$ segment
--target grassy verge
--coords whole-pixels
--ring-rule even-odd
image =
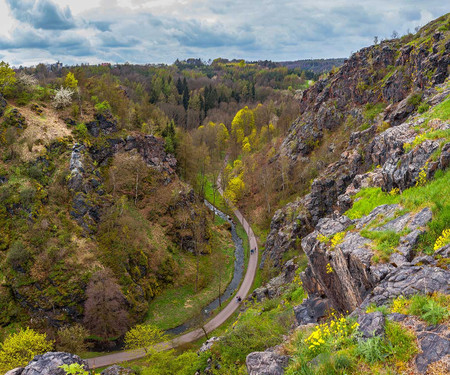
[[[220,263],[222,271],[220,286],[222,293],[230,281],[231,281],[234,269],[234,245],[228,230],[222,224],[222,220],[216,216],[216,222],[217,224],[211,234],[212,254],[201,258],[199,269],[201,274],[201,284],[202,288],[197,292],[195,292],[195,279],[184,285],[178,285],[165,291],[154,299],[150,306],[147,317],[147,322],[152,323],[163,329],[167,329],[175,327],[196,316],[202,308],[218,296],[219,284],[219,274],[216,272]],[[191,264],[195,266],[195,260],[193,256],[188,256]]]

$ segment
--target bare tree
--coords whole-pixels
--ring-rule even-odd
[[[116,337],[125,333],[129,327],[129,318],[126,306],[126,299],[115,279],[112,273],[109,269],[103,269],[93,274],[86,289],[86,294],[87,298],[85,303],[84,320],[84,325],[94,334],[104,339]]]

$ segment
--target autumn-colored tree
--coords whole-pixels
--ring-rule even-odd
[[[47,340],[47,336],[45,334],[41,334],[27,327],[26,329],[21,329],[18,333],[9,335],[0,346],[0,372],[4,373],[12,369],[19,367],[23,367],[34,358],[35,355],[42,354],[53,349],[53,342]]]
[[[126,299],[112,273],[109,269],[104,269],[98,271],[92,275],[86,290],[86,298],[84,316],[84,325],[89,329],[91,333],[105,340],[111,338],[120,336],[127,331],[129,324],[129,318],[126,306]]]
[[[1,61],[0,64],[0,94],[4,94],[5,90],[9,87],[13,85],[16,81],[15,75],[15,71],[10,67],[8,63]]]

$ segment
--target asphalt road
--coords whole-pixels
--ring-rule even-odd
[[[249,256],[248,267],[242,283],[236,294],[244,300],[250,291],[257,270],[258,262],[258,250],[257,241],[253,231],[248,223],[239,210],[235,208],[233,210],[234,214],[241,224],[248,235],[249,241],[250,249],[254,249],[254,253]],[[107,366],[144,357],[146,353],[144,349],[138,349],[136,350],[120,352],[86,360],[90,369]],[[224,323],[238,308],[240,304],[234,297],[218,314],[204,325],[205,330],[208,333],[214,330]],[[197,329],[180,336],[168,342],[157,344],[160,349],[174,348],[187,343],[195,341],[204,336],[203,329]],[[220,187],[219,192],[222,194]]]

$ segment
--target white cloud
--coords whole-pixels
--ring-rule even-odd
[[[385,0],[357,2],[345,0],[180,0],[0,0],[0,55],[16,64],[32,64],[41,59],[60,60],[66,63],[109,61],[114,62],[172,62],[177,58],[199,57],[205,59],[218,57],[256,59],[286,60],[315,57],[347,57],[350,53],[370,44],[374,36],[389,37],[394,29],[402,34],[443,14],[448,10],[441,0]]]

